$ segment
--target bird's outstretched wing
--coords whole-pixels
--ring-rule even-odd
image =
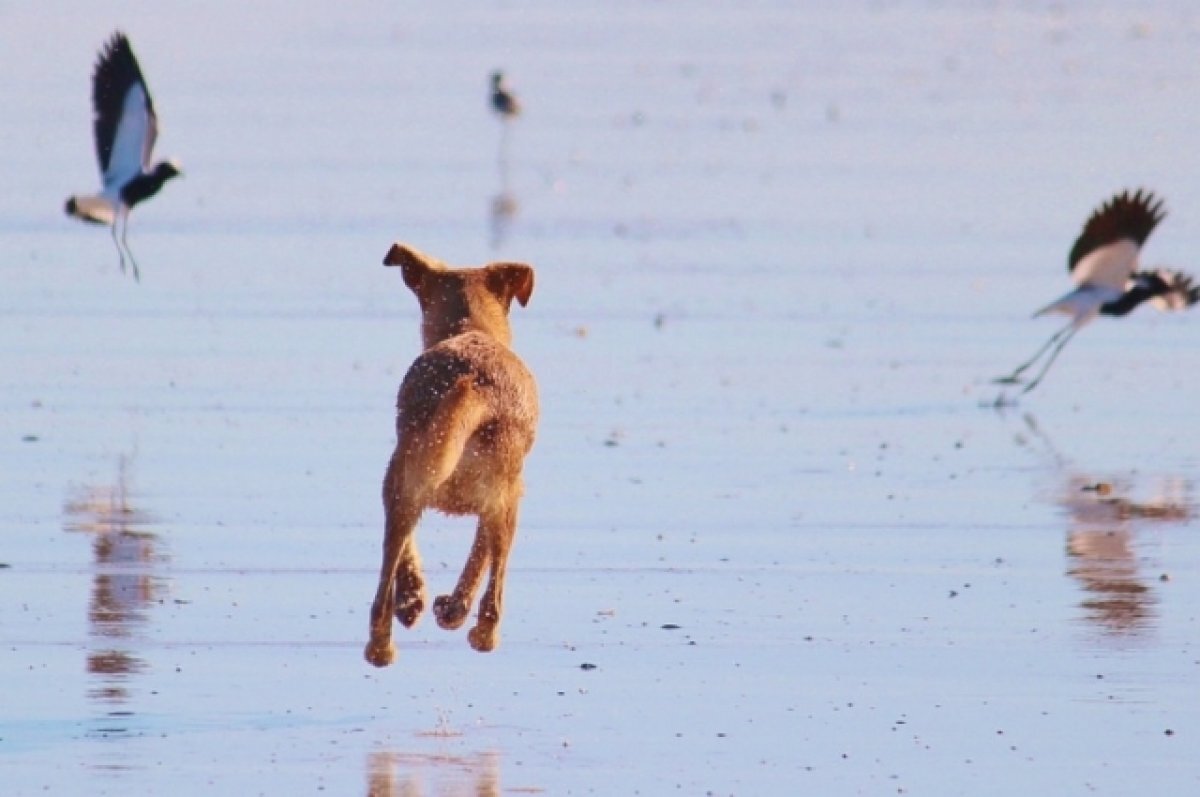
[[[1153,193],[1139,190],[1131,196],[1127,190],[1115,196],[1092,213],[1071,250],[1069,257],[1069,271],[1076,284],[1093,283],[1122,290],[1136,268],[1138,252],[1158,223],[1166,216],[1162,201],[1155,198]]]
[[[102,50],[93,74],[93,99],[95,143],[101,175],[106,190],[117,190],[149,164],[157,133],[157,121],[151,98],[139,66],[126,36],[117,31]]]

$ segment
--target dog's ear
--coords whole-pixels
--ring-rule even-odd
[[[403,278],[407,286],[416,293],[424,277],[429,271],[434,270],[440,265],[435,260],[413,248],[398,242],[392,245],[382,263],[386,266],[401,266]]]
[[[527,305],[534,287],[534,272],[531,266],[520,263],[496,263],[486,266],[488,288],[505,302],[506,306],[515,297],[522,307]]]

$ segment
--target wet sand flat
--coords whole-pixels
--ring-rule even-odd
[[[9,55],[0,136],[13,150],[0,199],[0,508],[0,776],[5,794],[832,794],[1190,794],[1200,787],[1200,542],[1195,515],[1200,461],[1200,316],[1146,311],[1086,328],[1035,394],[999,408],[991,380],[1030,354],[1056,327],[1029,314],[1069,289],[1065,256],[1087,212],[1117,189],[1145,186],[1164,196],[1170,214],[1146,247],[1146,262],[1200,270],[1200,193],[1193,188],[1200,19],[1189,4],[841,4],[629,3],[492,3],[446,12],[431,6],[212,3],[187,9],[69,4],[0,7],[0,51]],[[383,527],[378,487],[393,444],[394,393],[419,344],[417,304],[382,256],[397,238],[458,264],[523,259],[538,270],[531,304],[513,310],[514,345],[539,377],[544,411],[509,575],[501,648],[483,656],[430,619],[397,634],[398,662],[380,671],[362,661]],[[143,281],[121,276],[108,233],[62,216],[63,198],[94,186],[87,79],[98,45],[119,25],[130,34],[163,122],[157,154],[179,156],[187,174],[134,213],[130,234]],[[451,589],[473,533],[469,522],[428,514],[418,533],[432,595]],[[503,67],[526,108],[506,132],[487,110],[488,74]]]

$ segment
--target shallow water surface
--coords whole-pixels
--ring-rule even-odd
[[[1010,404],[991,382],[1054,331],[1028,314],[1067,290],[1065,255],[1087,212],[1116,189],[1146,185],[1165,196],[1171,214],[1147,245],[1147,261],[1200,269],[1200,195],[1192,187],[1200,19],[1191,5],[926,3],[572,5],[531,0],[455,10],[374,2],[140,7],[131,3],[0,6],[0,51],[9,55],[0,132],[15,152],[0,199],[0,373],[0,597],[0,765],[7,793],[466,794],[1190,794],[1200,787],[1198,445],[1199,318],[1141,312],[1079,334],[1038,392]],[[538,269],[531,305],[513,310],[515,346],[539,377],[544,411],[510,572],[501,649],[482,656],[429,620],[397,635],[398,663],[377,671],[362,661],[382,529],[379,484],[392,445],[394,392],[419,343],[416,303],[381,257],[398,238],[456,264],[519,258]],[[134,213],[130,236],[143,282],[121,276],[108,234],[61,216],[62,199],[94,182],[86,81],[97,48],[116,25],[129,31],[163,120],[158,153],[181,158],[187,174]],[[418,535],[433,595],[451,589],[470,543],[471,523],[428,515]],[[504,67],[527,109],[506,131],[487,111],[487,76]]]

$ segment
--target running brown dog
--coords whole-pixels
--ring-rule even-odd
[[[474,650],[491,651],[497,646],[507,560],[516,529],[524,459],[533,445],[539,409],[536,383],[530,371],[510,349],[511,333],[507,315],[513,298],[525,307],[533,291],[534,273],[530,265],[497,262],[480,268],[453,268],[398,242],[388,252],[383,264],[400,267],[405,284],[416,294],[421,310],[424,351],[417,357],[400,386],[397,404],[397,445],[386,472],[383,489],[386,523],[380,581],[371,610],[370,640],[365,649],[366,660],[379,668],[393,663],[396,653],[391,637],[393,616],[410,628],[425,608],[427,599],[414,533],[419,517],[428,506],[450,514],[478,515],[477,534],[454,592],[436,598],[432,610],[441,628],[458,629],[467,619],[486,567],[491,578],[479,605],[477,625],[467,635]]]

